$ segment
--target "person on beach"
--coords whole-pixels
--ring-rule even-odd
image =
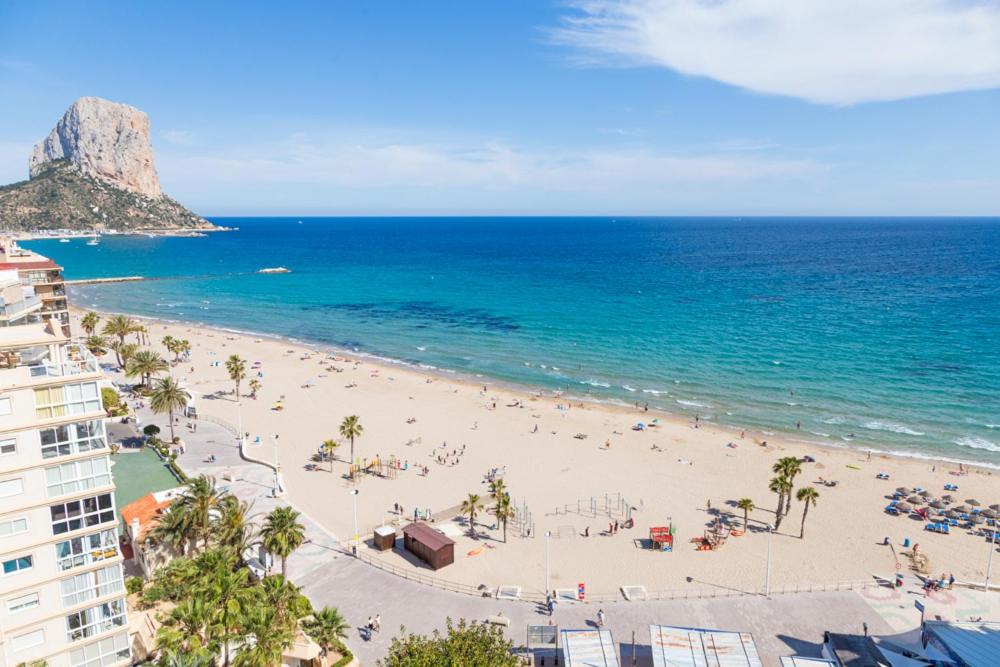
[[[381,618],[380,614],[377,613],[374,619],[374,624],[373,628],[376,632],[380,632],[381,626]]]
[[[604,627],[606,618],[605,613],[603,609],[599,609],[597,613],[597,621],[598,627]]]

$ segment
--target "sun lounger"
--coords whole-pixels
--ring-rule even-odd
[[[510,619],[506,617],[501,614],[490,616],[487,617],[487,622],[492,625],[507,627],[511,626],[510,625]]]

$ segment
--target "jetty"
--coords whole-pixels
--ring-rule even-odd
[[[79,285],[94,284],[111,283],[126,282],[143,281],[147,279],[142,276],[125,276],[121,277],[114,277],[72,280],[66,280],[65,285]]]

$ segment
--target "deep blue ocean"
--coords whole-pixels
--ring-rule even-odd
[[[805,440],[1000,465],[1000,220],[905,219],[459,218],[217,218],[212,221],[240,230],[201,238],[104,237],[99,246],[45,240],[24,244],[63,263],[68,279],[137,275],[164,279],[74,288],[75,304],[291,337],[423,365],[606,400],[634,402],[728,424],[790,433]],[[290,267],[289,275],[257,275],[258,268]]]

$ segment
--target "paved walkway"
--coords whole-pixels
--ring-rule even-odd
[[[363,664],[372,666],[385,652],[401,625],[420,634],[444,628],[446,617],[482,620],[500,612],[512,621],[506,634],[518,645],[524,644],[527,624],[548,625],[550,617],[535,605],[452,593],[406,580],[356,560],[341,550],[336,539],[308,517],[303,517],[308,541],[289,558],[289,575],[317,607],[329,605],[338,607],[353,627],[347,642]],[[855,592],[776,595],[772,600],[757,596],[642,602],[617,602],[604,605],[608,627],[621,645],[624,664],[630,664],[633,631],[642,665],[648,652],[648,625],[652,623],[739,630],[753,633],[765,664],[777,664],[778,656],[796,654],[818,657],[823,631],[860,632],[865,621],[874,635],[901,630],[886,623],[874,607]],[[272,497],[274,472],[263,466],[241,460],[235,435],[224,427],[202,418],[195,433],[189,432],[183,419],[176,433],[186,442],[187,452],[178,461],[188,475],[212,474],[236,496],[253,503],[253,514],[263,516],[283,500]],[[595,622],[596,604],[558,604],[552,622],[562,628],[588,628]],[[382,615],[382,631],[365,643],[357,629],[377,613]],[[167,436],[166,417],[155,416],[147,409],[138,411],[141,424],[156,423]],[[213,463],[206,462],[210,454],[216,456]]]

